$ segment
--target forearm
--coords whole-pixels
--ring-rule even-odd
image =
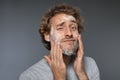
[[[61,79],[56,78],[56,79],[53,80],[67,80],[65,79]]]
[[[66,80],[66,77],[55,77],[54,75],[54,80]]]
[[[77,76],[79,80],[89,80],[88,76],[87,76],[86,72],[83,72],[77,75]]]

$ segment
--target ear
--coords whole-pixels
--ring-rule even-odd
[[[45,33],[44,36],[45,40],[49,42],[50,42],[50,35],[47,33]]]

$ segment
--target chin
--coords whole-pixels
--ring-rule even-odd
[[[63,50],[63,54],[69,56],[75,55],[75,51],[73,50]]]
[[[61,49],[63,50],[63,54],[69,56],[76,55],[76,52],[78,48],[78,41],[75,41],[73,45],[69,45],[67,46],[65,45],[61,45]]]

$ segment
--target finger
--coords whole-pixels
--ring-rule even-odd
[[[79,47],[78,57],[79,56],[83,56],[84,52],[83,49],[84,51],[83,46],[83,44],[82,39],[80,34],[78,37]]]
[[[60,44],[58,44],[58,59],[61,61],[59,62],[63,61],[62,49],[60,48]]]
[[[57,42],[55,44],[56,46],[55,51],[56,53],[54,55],[54,62],[59,65],[60,62],[59,57],[59,50],[58,46],[59,46]]]
[[[53,59],[54,47],[54,43],[55,42],[51,41],[51,48],[50,53],[51,61]]]
[[[57,41],[55,41],[54,52],[53,54],[54,62],[57,63],[57,59],[58,53],[57,55],[58,51],[58,48]]]

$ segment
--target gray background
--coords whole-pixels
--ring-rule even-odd
[[[37,62],[41,59],[42,59],[44,55],[48,53],[48,52],[44,47],[41,41],[38,31],[40,19],[47,9],[52,5],[65,2],[75,6],[77,6],[81,8],[81,12],[82,16],[84,16],[85,23],[84,24],[85,30],[83,34],[83,39],[85,50],[85,55],[93,57],[96,61],[100,70],[101,78],[101,80],[120,80],[120,35],[119,37],[120,31],[120,2],[116,0],[86,0],[70,0],[66,1],[58,0],[0,0],[0,80],[18,80],[19,75],[25,70],[29,67]]]

